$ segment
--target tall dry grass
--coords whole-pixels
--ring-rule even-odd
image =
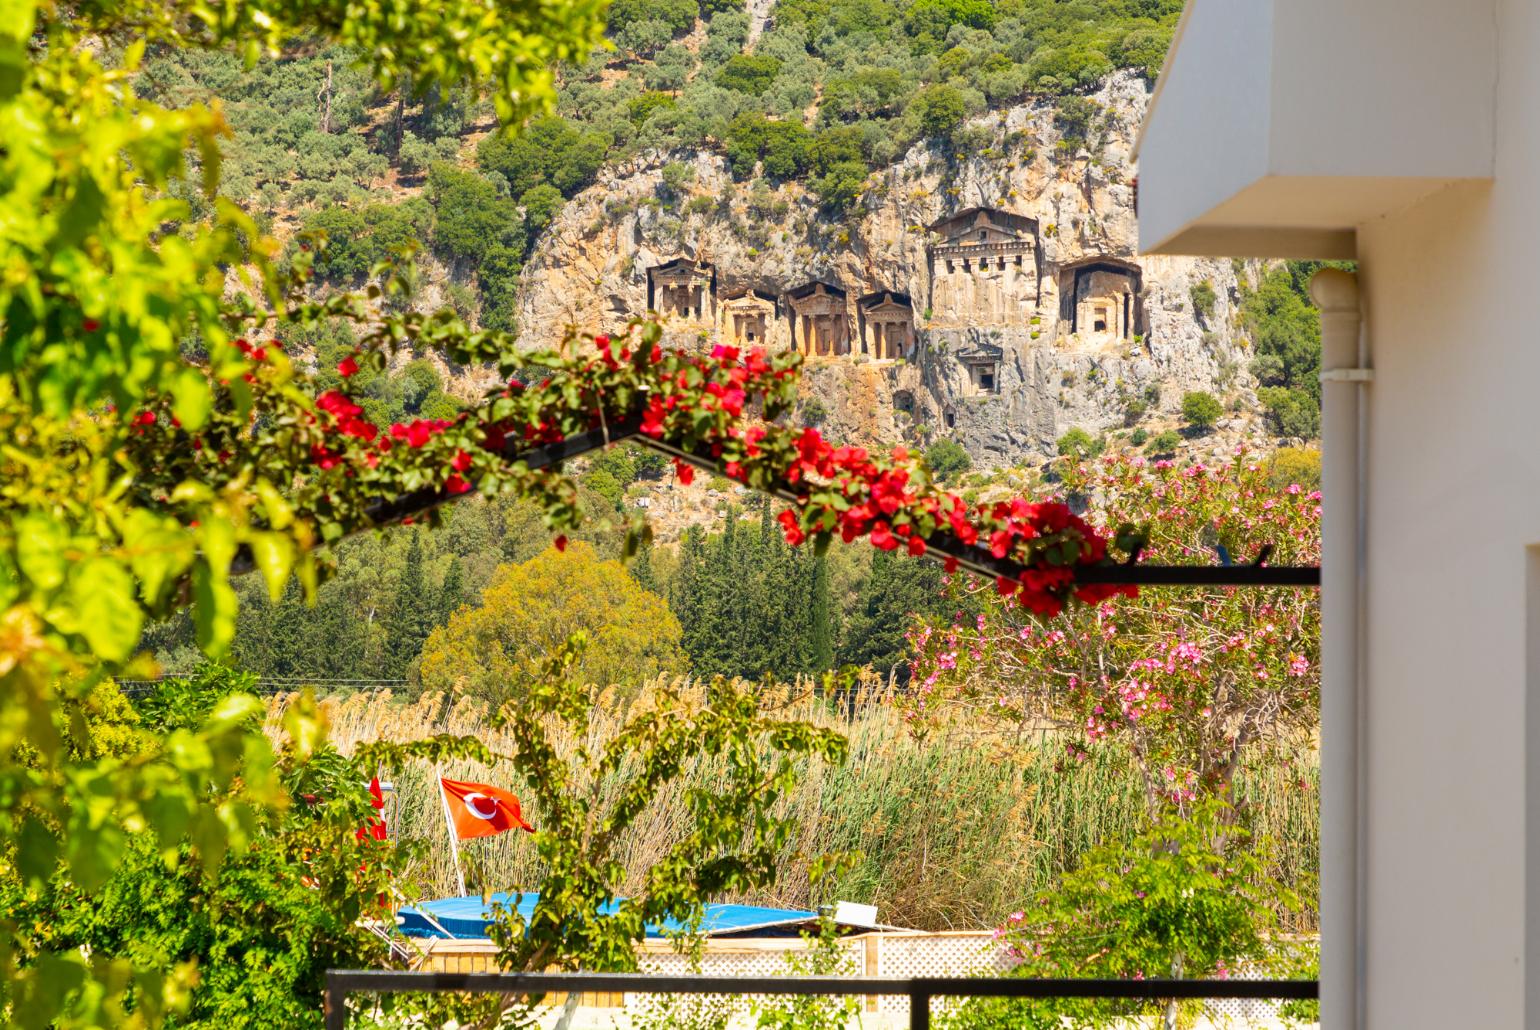
[[[1067,760],[1062,744],[1049,732],[1024,745],[975,728],[915,740],[887,695],[874,685],[835,704],[817,697],[804,683],[765,691],[764,703],[784,716],[838,729],[850,740],[850,756],[842,766],[811,762],[787,805],[800,827],[774,889],[740,901],[799,908],[837,899],[877,904],[882,921],[923,929],[972,929],[993,926],[1097,843],[1136,835],[1144,821],[1144,788],[1126,753],[1114,747],[1096,748],[1085,762]],[[1268,762],[1243,769],[1237,791],[1256,836],[1270,843],[1276,878],[1311,895],[1318,862],[1317,769]],[[475,734],[497,752],[511,754],[517,742],[489,728],[481,706],[431,695],[406,703],[385,692],[322,699],[332,739],[344,752],[365,740],[411,740],[435,733]],[[384,772],[397,790],[388,814],[393,835],[427,842],[427,858],[406,875],[427,897],[453,894],[456,883],[433,769],[417,764]],[[683,791],[714,776],[711,762],[699,762],[661,793],[650,814],[625,838],[619,853],[633,890],[643,874],[686,830]],[[463,844],[461,851],[471,891],[528,888],[540,881],[541,867],[527,835],[508,834]],[[854,867],[813,894],[807,875],[808,858],[834,851],[861,852]],[[512,767],[453,761],[441,770],[448,777],[520,788]],[[612,700],[596,708],[585,733],[591,747],[613,737],[624,723],[628,706]],[[631,771],[623,769],[597,789],[606,798]],[[275,731],[287,696],[272,701],[269,724]],[[1312,930],[1312,916],[1288,918],[1288,929]],[[676,680],[675,687],[700,698],[700,685]],[[527,805],[526,816],[539,826],[539,809]],[[643,705],[655,682],[629,703]],[[569,750],[575,742],[556,737]]]

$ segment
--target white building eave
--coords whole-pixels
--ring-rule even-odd
[[[1245,256],[1351,258],[1358,226],[1408,206],[1453,182],[1490,179],[1492,164],[1492,23],[1478,14],[1494,0],[1452,4],[1429,0],[1188,0],[1138,138],[1140,249],[1146,253]]]

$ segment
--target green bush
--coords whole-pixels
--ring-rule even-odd
[[[419,198],[396,205],[374,204],[358,209],[338,206],[326,208],[308,217],[301,226],[304,233],[324,233],[327,241],[313,267],[319,280],[340,285],[356,284],[363,280],[374,264],[396,257],[425,236],[432,216],[430,208]]]
[[[1255,355],[1251,369],[1261,386],[1258,393],[1276,433],[1309,439],[1319,434],[1320,378],[1320,348],[1319,317],[1308,296],[1308,279],[1322,264],[1315,262],[1290,262],[1265,274],[1255,290],[1247,294],[1241,306],[1242,322],[1252,342]]]
[[[740,53],[731,57],[717,73],[715,80],[718,85],[725,89],[758,97],[763,95],[779,73],[782,63],[778,58],[767,54],[748,54]]]
[[[924,52],[935,52],[943,46],[955,26],[985,30],[994,27],[997,14],[995,5],[987,0],[914,0],[905,13],[905,25],[914,39],[916,48]]]
[[[477,164],[483,171],[500,173],[506,180],[512,194],[516,196],[541,183],[548,183],[569,198],[591,183],[603,162],[611,140],[605,134],[558,117],[538,119],[519,135],[494,134],[483,139],[477,148]]]
[[[595,493],[604,498],[618,511],[623,507],[624,487],[606,468],[593,468],[583,478],[584,484]]]
[[[1129,440],[1131,445],[1137,448],[1144,445],[1149,438],[1149,433],[1142,427],[1134,429],[1130,435]]]
[[[1081,460],[1091,459],[1100,455],[1105,450],[1105,438],[1095,437],[1080,427],[1071,427],[1057,441],[1057,451],[1060,456]]]
[[[1190,298],[1193,309],[1199,318],[1205,321],[1212,315],[1217,301],[1217,294],[1211,281],[1204,279],[1190,288]]]
[[[1147,452],[1158,455],[1169,454],[1174,454],[1182,442],[1180,435],[1174,431],[1168,430],[1156,435],[1149,440],[1147,447]]]
[[[949,140],[962,124],[966,116],[966,99],[958,89],[948,84],[937,84],[926,87],[917,94],[911,104],[921,138]]]
[[[432,241],[435,251],[448,260],[479,264],[498,246],[523,248],[525,230],[515,203],[511,198],[500,195],[492,183],[477,174],[440,162],[431,166],[429,174],[429,194],[435,213],[432,231]]]
[[[729,126],[725,142],[726,156],[735,176],[741,180],[751,175],[757,163],[762,162],[764,174],[773,181],[779,182],[800,177],[809,167],[809,152],[813,134],[799,122],[772,121],[759,114],[741,114]]]
[[[1222,405],[1213,395],[1204,391],[1192,391],[1184,394],[1181,405],[1181,412],[1189,427],[1196,431],[1204,431],[1213,427],[1223,413]]]
[[[1318,400],[1302,389],[1285,387],[1263,387],[1256,392],[1267,413],[1268,418],[1278,435],[1285,437],[1295,437],[1308,440],[1318,437],[1320,428],[1320,412]]]
[[[657,111],[674,109],[678,102],[672,94],[657,90],[651,90],[632,97],[627,103],[627,112],[631,121],[638,125],[645,123]]]
[[[607,23],[609,32],[619,46],[639,54],[649,54],[660,48],[673,38],[691,28],[700,12],[697,0],[614,0],[609,7]]]
[[[1093,126],[1101,111],[1100,105],[1085,97],[1071,95],[1060,98],[1055,109],[1054,124],[1061,134],[1061,141],[1067,150],[1077,150],[1088,145]]]
[[[925,452],[926,462],[939,481],[949,481],[972,468],[971,458],[966,450],[954,440],[948,438],[935,441]]]

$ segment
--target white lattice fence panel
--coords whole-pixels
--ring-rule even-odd
[[[877,968],[871,975],[901,978],[982,975],[993,975],[1009,969],[1010,961],[1003,947],[990,933],[950,933],[944,934],[880,935]],[[878,1006],[880,1012],[907,1017],[910,1005],[907,997],[892,996],[879,999]],[[932,1008],[938,1012],[945,1006],[956,1004],[953,999],[936,999]]]
[[[698,973],[704,976],[740,977],[794,976],[788,958],[803,956],[808,949],[807,943],[797,938],[751,941],[708,941],[700,959]],[[662,975],[688,975],[696,971],[689,956],[651,949],[640,961],[640,971]],[[841,941],[844,971],[851,976],[867,975],[864,963],[865,944],[859,937]],[[758,995],[740,995],[733,999],[718,995],[697,996],[697,1002],[672,1002],[690,1008],[735,1004],[740,1014],[765,998]],[[661,995],[628,994],[625,1001],[627,1008],[654,1009],[671,1003]]]

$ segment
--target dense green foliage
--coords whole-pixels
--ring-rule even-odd
[[[329,749],[304,755],[290,745],[279,756],[287,807],[266,814],[250,828],[251,846],[225,860],[215,876],[200,853],[208,842],[192,839],[168,849],[149,832],[133,833],[104,885],[90,895],[60,875],[39,893],[26,892],[12,877],[0,878],[0,899],[11,916],[57,948],[83,948],[102,959],[130,959],[199,974],[167,1025],[191,1028],[254,1026],[320,1027],[322,974],[329,967],[377,964],[384,960],[385,944],[357,923],[372,914],[400,855],[395,846],[358,838],[355,831],[374,814],[364,790],[368,775]],[[168,681],[108,721],[128,732],[118,756],[128,758],[152,746],[156,736],[193,732],[233,696],[252,688],[254,678],[206,663],[190,678]],[[251,712],[246,725],[255,728],[257,712]]]
[[[273,0],[203,5],[128,0],[112,4],[11,4],[0,30],[0,120],[5,126],[0,306],[4,311],[0,387],[0,591],[0,855],[0,1019],[20,1027],[157,1025],[169,1014],[203,1017],[197,984],[244,972],[240,963],[214,970],[215,949],[150,937],[145,947],[89,926],[61,939],[59,913],[109,897],[112,879],[144,855],[227,910],[209,917],[216,938],[282,941],[283,959],[252,949],[254,999],[242,1004],[235,984],[211,1014],[221,1022],[295,1026],[315,1019],[316,964],[350,957],[322,939],[351,937],[362,898],[373,906],[380,864],[364,879],[341,797],[362,790],[355,769],[310,823],[290,802],[303,781],[324,771],[321,726],[305,704],[290,710],[288,748],[278,754],[257,726],[255,700],[238,694],[220,700],[195,727],[152,726],[135,736],[106,683],[154,670],[136,655],[144,624],[191,604],[194,637],[210,655],[228,651],[239,609],[230,574],[239,552],[276,594],[293,574],[315,585],[314,546],[361,524],[344,481],[309,496],[295,463],[334,459],[297,438],[318,431],[305,373],[270,335],[273,325],[319,321],[295,290],[310,271],[302,249],[287,274],[261,220],[218,194],[228,125],[218,108],[156,91],[200,87],[143,68],[145,57],[232,76],[291,46],[344,48],[353,71],[320,92],[314,141],[306,120],[272,102],[308,94],[318,75],[296,91],[247,92],[254,125],[231,149],[260,136],[304,162],[308,145],[326,162],[357,157],[356,137],[331,139],[341,89],[395,90],[409,76],[420,91],[484,90],[501,120],[519,122],[553,105],[555,63],[591,49],[603,28],[598,0],[496,5],[444,0],[428,11]],[[451,317],[408,331],[389,308],[374,319],[386,337],[430,339],[458,358],[496,352]],[[285,904],[270,905],[239,890],[241,863],[288,863]],[[369,473],[399,491],[406,455],[377,458]],[[287,168],[249,171],[240,194]],[[360,314],[366,298],[340,298],[333,311]],[[308,857],[311,891],[294,864]]]
[[[1278,909],[1298,908],[1298,898],[1264,873],[1264,861],[1248,846],[1247,833],[1231,825],[1232,811],[1210,802],[1187,815],[1168,814],[1134,839],[1109,843],[1088,851],[1077,867],[1006,922],[1007,940],[1020,962],[1012,972],[1021,976],[1059,978],[1226,978],[1241,962],[1266,962],[1271,956],[1267,934],[1276,926]],[[1179,1025],[1179,1005],[1176,1001],[995,1000],[969,1002],[943,1024],[953,1030],[1059,1030],[1064,1027],[1103,1027],[1121,1017],[1162,1014],[1166,1028]]]
[[[1319,317],[1308,294],[1309,279],[1323,262],[1292,261],[1269,270],[1254,290],[1246,291],[1242,304],[1242,324],[1251,341],[1255,356],[1251,368],[1260,385],[1258,394],[1278,435],[1312,440],[1320,433],[1320,365],[1321,347]]]
[[[653,676],[684,671],[684,662],[679,647],[681,629],[663,598],[643,588],[617,560],[601,560],[589,544],[574,541],[560,551],[552,546],[526,562],[498,567],[475,607],[466,607],[451,615],[447,623],[428,634],[422,652],[420,675],[424,688],[498,702],[526,694],[548,659],[572,633],[584,633],[593,645],[583,651],[571,673],[586,683],[627,688]]]
[[[1184,394],[1181,404],[1181,413],[1189,428],[1194,431],[1201,432],[1212,428],[1223,413],[1223,407],[1217,398],[1205,391],[1191,391]]]
[[[1106,446],[1105,437],[1094,436],[1081,427],[1071,427],[1055,441],[1058,455],[1078,461],[1096,457],[1102,453]]]
[[[414,199],[399,205],[370,204],[355,208],[341,206],[321,208],[306,219],[303,228],[306,233],[325,238],[327,244],[316,260],[315,270],[318,279],[346,287],[362,282],[376,264],[397,259],[411,252],[429,233],[431,210],[422,199]]]
[[[798,674],[819,673],[833,666],[838,614],[832,600],[828,559],[787,546],[767,504],[762,504],[759,525],[740,523],[736,509],[730,509],[723,533],[708,536],[697,526],[687,531],[679,550],[678,565],[669,585],[670,603],[683,628],[683,645],[697,674],[788,679]]]
[[[1206,278],[1190,287],[1190,298],[1193,309],[1199,321],[1206,324],[1208,319],[1212,316],[1217,300],[1217,294],[1211,281]]]
[[[938,440],[925,450],[926,460],[935,474],[944,481],[949,481],[972,467],[971,458],[966,450],[954,440],[949,438],[943,438]]]

